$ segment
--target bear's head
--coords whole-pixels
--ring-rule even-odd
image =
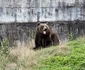
[[[37,33],[44,34],[42,35],[46,35],[50,34],[51,31],[49,26],[48,23],[42,23],[38,22],[37,25]]]

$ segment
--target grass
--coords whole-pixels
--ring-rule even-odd
[[[67,50],[66,52],[64,48],[64,53],[62,50],[63,54],[61,56],[61,54],[48,58],[43,59],[45,60],[40,61],[40,64],[43,64],[39,67],[37,67],[38,69],[36,70],[85,70],[85,39],[84,38],[81,38],[77,39],[73,41],[72,41],[69,42],[65,45],[68,46],[69,50],[68,48],[68,52],[70,53],[66,54]]]
[[[27,48],[30,46],[26,47],[21,47],[9,48],[9,52],[8,56],[7,53],[5,57],[5,55],[1,55],[0,53],[0,70],[85,70],[85,41],[84,36],[83,38],[79,38],[77,39],[64,44],[62,44],[58,46],[53,46],[46,48],[45,48],[38,50],[34,51],[34,50]]]

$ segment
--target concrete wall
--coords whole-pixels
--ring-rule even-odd
[[[21,43],[22,45],[23,41],[25,43],[30,41],[35,38],[36,23],[36,22],[31,23],[31,22],[27,23],[11,23],[13,24],[9,23],[9,24],[4,23],[0,24],[0,34],[4,39],[5,37],[8,38],[10,46],[16,45],[16,43]],[[71,39],[74,38],[78,37],[79,36],[83,36],[85,33],[85,21],[67,21],[69,22],[65,21],[61,22],[62,21],[59,21],[55,22],[48,22],[49,24],[53,29],[54,30],[58,33],[59,39],[62,41],[68,41],[71,37]]]
[[[37,20],[42,21],[66,21],[73,20],[71,21],[79,19],[80,20],[85,20],[85,0],[69,0],[71,1],[67,0],[0,0],[0,23],[5,22],[5,23],[10,22],[37,22]]]

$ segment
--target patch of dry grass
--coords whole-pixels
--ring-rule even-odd
[[[16,56],[18,56],[18,59],[21,59],[25,57],[33,57],[35,53],[34,50],[31,50],[27,47],[15,47],[17,48],[12,48],[10,49],[10,53]]]
[[[14,59],[15,61],[13,62],[17,64],[17,69],[20,70],[38,70],[33,68],[35,67],[33,66],[39,66],[40,64],[38,62],[43,59],[58,55],[66,55],[69,51],[68,46],[67,48],[66,44],[62,44],[58,46],[52,46],[47,48],[43,48],[38,50],[33,50],[28,47],[31,46],[33,47],[32,41],[31,44],[27,46],[25,46],[19,47],[19,46],[14,48],[10,48],[10,55],[17,57],[18,58]],[[11,61],[12,63],[12,60]]]
[[[31,68],[32,66],[37,64],[37,62],[35,58],[35,51],[30,49],[27,47],[17,47],[15,48],[11,48],[10,51],[10,55],[16,56],[17,58],[17,62],[16,62],[19,69],[21,69],[25,70],[29,68],[30,68],[30,70],[32,69]]]
[[[34,46],[35,48],[34,39],[29,40],[31,41],[24,41],[26,42],[22,41],[21,42],[18,40],[14,42],[14,47],[29,47],[31,50]]]
[[[65,55],[66,55],[70,53],[69,50],[71,49],[67,46],[65,45],[67,44],[61,44],[58,46],[52,46],[47,48],[41,49],[37,51],[36,52],[37,57],[41,59],[42,59],[55,56],[60,55],[58,56]]]

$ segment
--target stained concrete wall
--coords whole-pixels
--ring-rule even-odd
[[[23,42],[26,43],[32,40],[34,40],[36,32],[35,33],[36,29],[36,22],[31,23],[31,22],[27,23],[11,23],[7,24],[5,23],[0,24],[0,37],[1,35],[3,39],[6,37],[8,39],[10,46],[16,45],[16,43],[21,43],[22,45]],[[78,21],[67,21],[69,22],[65,21],[61,22],[62,21],[52,22],[48,22],[49,24],[52,28],[54,30],[58,33],[58,38],[59,36],[60,41],[68,41],[69,39],[73,39],[79,36],[83,36],[85,33],[85,21],[80,21],[76,20]]]

